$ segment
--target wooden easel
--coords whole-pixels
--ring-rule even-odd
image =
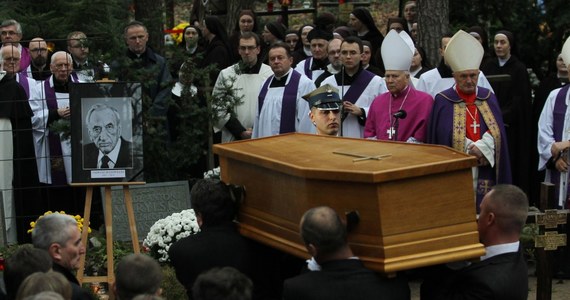
[[[107,262],[107,276],[84,276],[85,255],[81,256],[79,269],[76,276],[80,284],[95,282],[106,282],[110,289],[112,284],[115,280],[114,273],[113,239],[112,224],[112,197],[111,190],[112,186],[122,186],[124,194],[124,202],[126,207],[133,248],[134,253],[140,253],[137,231],[132,202],[132,197],[129,188],[130,185],[142,185],[146,182],[111,182],[107,183],[83,183],[71,184],[72,186],[87,187],[85,201],[83,229],[81,238],[81,242],[85,245],[87,252],[87,246],[88,228],[92,203],[93,189],[96,188],[104,187],[105,191],[104,201],[105,217],[106,246]],[[109,291],[110,300],[114,298],[112,292]]]

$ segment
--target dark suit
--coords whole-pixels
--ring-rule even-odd
[[[133,168],[132,146],[131,142],[126,141],[121,136],[121,146],[114,168]],[[99,149],[94,143],[90,143],[83,146],[83,167],[86,169],[97,169]]]
[[[78,281],[76,277],[68,270],[57,263],[53,263],[52,267],[53,271],[62,274],[70,283],[72,290],[72,300],[89,300],[93,299],[87,291],[83,290]]]
[[[448,269],[440,269],[428,277],[421,286],[421,300],[430,300],[443,299],[447,300],[460,299],[475,299],[526,300],[528,295],[528,269],[521,250],[517,252],[509,253],[498,255],[480,262],[476,262],[465,268],[455,271]]]
[[[203,225],[200,232],[175,242],[170,248],[168,253],[171,263],[175,270],[177,279],[186,288],[189,298],[192,299],[192,287],[198,275],[212,268],[230,266],[251,277],[252,260],[249,242],[239,234],[236,227],[232,222],[227,224],[208,227]]]
[[[344,300],[379,299],[389,300],[396,299],[410,299],[410,291],[406,281],[400,277],[393,279],[388,279],[380,277],[372,271],[365,268],[360,260],[352,259],[331,261],[321,265],[322,271],[311,271],[290,279],[286,280],[284,284],[283,295],[283,300],[309,300],[313,299],[318,300],[325,299],[329,300],[340,299]]]

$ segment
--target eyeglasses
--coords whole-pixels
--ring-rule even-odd
[[[68,64],[62,63],[63,64],[58,64],[54,65],[55,69],[58,70],[69,70],[71,66],[72,65]]]
[[[31,49],[28,51],[35,53],[45,53],[49,50],[46,48],[37,48],[35,49]]]
[[[1,31],[0,33],[2,36],[6,36],[11,35],[9,36],[16,35],[20,34],[14,31]]]
[[[256,46],[239,46],[239,50],[241,51],[245,51],[247,50],[252,51],[256,49],[258,47]]]

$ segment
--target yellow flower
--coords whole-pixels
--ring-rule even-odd
[[[36,225],[37,221],[43,217],[44,216],[52,214],[55,212],[49,211],[47,211],[34,222],[30,222],[30,229],[26,232],[30,234],[31,234]],[[84,220],[80,215],[74,215],[76,216],[71,216],[75,219],[77,223],[78,228],[80,232],[83,230],[83,226]],[[56,211],[55,213],[64,214],[67,214],[63,211]],[[90,227],[88,227],[88,233],[91,233],[92,231]]]

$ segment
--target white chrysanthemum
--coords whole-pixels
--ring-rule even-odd
[[[175,242],[192,234],[194,234],[200,231],[199,227],[197,223],[195,213],[191,208],[178,213],[175,213],[163,219],[158,220],[151,227],[147,236],[143,241],[143,245],[151,249],[151,254],[161,262],[169,262],[168,251],[171,245]],[[156,254],[152,252],[156,250]]]

